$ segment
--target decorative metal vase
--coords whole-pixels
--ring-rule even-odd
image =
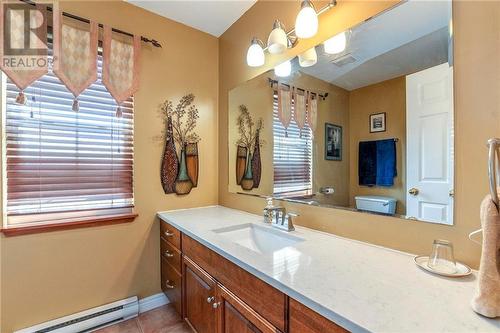
[[[193,187],[193,183],[188,175],[186,163],[186,147],[184,146],[181,151],[181,157],[179,166],[179,170],[176,182],[175,183],[175,193],[179,195],[189,194]]]
[[[245,174],[242,180],[241,181],[241,186],[243,190],[250,190],[253,188],[254,182],[252,172],[252,157],[250,153],[247,159],[247,164]]]
[[[193,186],[193,187],[197,187],[199,170],[199,166],[198,147],[197,143],[187,143],[186,146],[186,160],[187,172],[188,176],[192,182]]]
[[[237,185],[240,185],[242,179],[245,174],[247,155],[247,148],[243,146],[239,145],[238,145],[237,149],[236,164],[236,181]]]
[[[179,166],[178,158],[174,141],[172,127],[171,118],[169,117],[167,121],[167,134],[162,158],[161,169],[161,181],[163,189],[165,194],[174,193],[175,191],[175,184],[177,177]]]
[[[259,130],[257,130],[256,134],[255,143],[252,161],[251,164],[253,180],[253,188],[258,188],[260,183],[261,177],[261,166],[260,149],[260,145]]]

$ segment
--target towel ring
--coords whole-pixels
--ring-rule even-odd
[[[499,211],[499,200],[497,190],[498,185],[499,187],[500,175],[499,165],[498,161],[497,146],[500,142],[500,139],[488,139],[489,152],[488,171],[490,192],[492,200]]]

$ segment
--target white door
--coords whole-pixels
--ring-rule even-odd
[[[446,63],[406,76],[406,89],[407,149],[407,216],[410,218],[451,225],[453,224],[453,133],[453,68]]]

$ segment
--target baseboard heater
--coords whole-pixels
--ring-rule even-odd
[[[88,310],[40,324],[14,332],[15,333],[73,333],[88,332],[122,321],[138,316],[139,310],[139,305],[138,298],[135,296],[129,298],[101,306]]]

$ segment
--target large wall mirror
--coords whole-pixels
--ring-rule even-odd
[[[453,224],[454,168],[453,53],[451,1],[407,1],[335,36],[299,56],[232,89],[229,94],[229,192],[270,196],[311,205],[348,209],[449,225]]]

